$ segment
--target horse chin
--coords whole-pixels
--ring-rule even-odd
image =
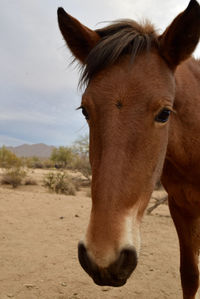
[[[122,280],[104,281],[106,282],[102,281],[101,281],[97,278],[93,278],[94,283],[100,286],[107,286],[116,287],[120,287],[126,284],[127,280],[126,279]]]

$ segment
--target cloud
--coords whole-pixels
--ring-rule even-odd
[[[17,138],[1,135],[0,136],[0,146],[6,145],[7,146],[14,146],[12,145],[16,146],[21,145],[29,142],[26,141],[28,140],[17,139]]]
[[[5,70],[1,79],[5,82],[13,82],[17,85],[25,88],[29,88],[43,91],[48,90],[54,91],[61,88],[73,86],[75,88],[76,81],[78,81],[78,74],[67,69],[67,66],[70,60],[68,51],[64,45],[57,25],[56,14],[56,6],[52,16],[51,8],[46,9],[47,1],[42,2],[34,1],[20,1],[7,4],[8,2],[3,7],[1,22],[6,30],[1,38],[2,47],[0,49],[0,56],[3,57],[1,67]],[[43,14],[47,9],[47,13]]]
[[[80,100],[77,95],[76,90],[72,91],[69,89],[56,91],[55,93],[49,92],[41,93],[41,91],[35,91],[28,89],[15,88],[14,90],[10,90],[9,95],[9,101],[5,102],[0,112],[0,123],[1,133],[13,137],[17,136],[17,139],[25,140],[29,143],[34,143],[43,142],[49,144],[57,144],[55,145],[64,144],[71,144],[76,139],[77,133],[86,123],[80,112],[75,109],[80,105]],[[3,143],[0,136],[0,142]],[[7,96],[4,93],[4,98]],[[1,93],[1,99],[2,97],[2,91]]]

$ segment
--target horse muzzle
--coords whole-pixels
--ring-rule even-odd
[[[136,251],[134,247],[126,248],[120,251],[119,255],[116,261],[111,264],[106,268],[102,268],[97,265],[94,261],[92,261],[87,252],[85,245],[81,241],[78,245],[78,255],[79,261],[82,267],[89,275],[94,281],[97,285],[104,286],[108,286],[119,287],[124,285],[131,274],[137,266],[137,255]]]

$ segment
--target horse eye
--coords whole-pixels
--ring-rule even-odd
[[[86,111],[85,107],[81,107],[82,111],[82,113],[85,117],[86,120],[89,120],[89,116],[87,110]]]
[[[167,122],[168,119],[171,112],[169,109],[165,108],[155,117],[155,121],[158,122],[164,123]]]

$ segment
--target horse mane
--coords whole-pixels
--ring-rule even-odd
[[[86,59],[85,63],[82,67],[82,72],[79,84],[87,84],[95,74],[104,68],[117,62],[122,55],[130,54],[131,58],[131,62],[133,62],[136,56],[145,51],[149,52],[152,47],[158,47],[158,41],[156,33],[154,27],[147,20],[143,26],[132,20],[121,20],[119,21],[115,21],[110,25],[106,27],[96,30],[101,38],[97,44],[90,52]]]

